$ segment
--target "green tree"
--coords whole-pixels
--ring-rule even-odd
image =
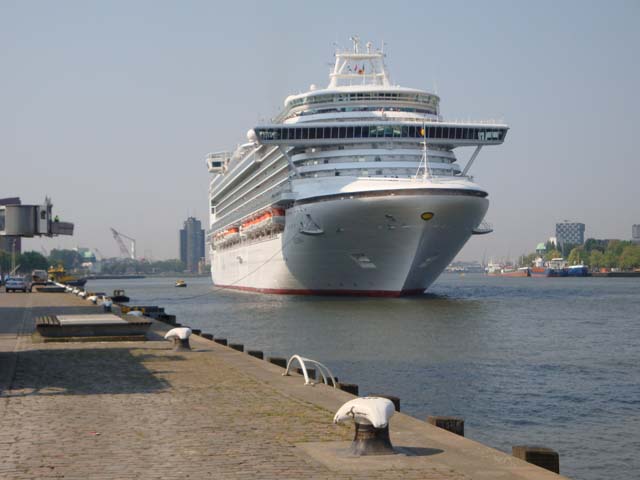
[[[590,253],[595,250],[597,250],[603,253],[606,249],[607,241],[590,238],[585,241],[584,247],[585,251]]]
[[[589,256],[582,246],[579,246],[572,249],[569,254],[568,259],[568,263],[571,265],[578,265],[587,263]]]
[[[604,252],[603,259],[603,266],[608,268],[612,268],[617,267],[618,261],[618,257],[613,250],[608,250]]]
[[[49,267],[49,263],[46,257],[38,252],[33,251],[29,251],[20,255],[16,263],[18,263],[21,265],[20,269],[22,272],[29,273],[33,270],[38,269],[45,270]]]
[[[0,250],[0,272],[5,273],[9,272],[11,268],[11,255],[10,253],[3,250]]]
[[[589,258],[589,266],[593,269],[598,269],[604,266],[604,254],[599,250],[595,250],[595,249],[591,251]]]
[[[536,258],[538,257],[538,253],[532,253],[527,255],[523,255],[519,258],[518,265],[519,267],[531,266]]]
[[[640,246],[632,245],[628,245],[624,247],[622,252],[618,258],[618,262],[617,266],[623,270],[629,270],[640,267]]]
[[[74,250],[62,249],[53,249],[50,253],[48,261],[52,265],[57,265],[61,264],[66,270],[69,270],[80,267],[82,262],[82,258],[80,254]]]
[[[547,251],[544,258],[546,259],[544,260],[550,260],[554,258],[557,258],[562,257],[562,253],[556,249],[554,249]]]

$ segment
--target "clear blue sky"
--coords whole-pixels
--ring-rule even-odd
[[[386,43],[387,62],[395,83],[430,90],[436,85],[446,119],[502,119],[512,127],[504,146],[483,149],[472,171],[477,181],[490,192],[491,205],[487,218],[494,224],[495,234],[471,240],[461,254],[462,258],[517,256],[553,234],[555,221],[570,219],[586,223],[588,236],[629,239],[632,223],[640,223],[640,169],[634,141],[640,115],[639,2],[339,2],[142,2],[41,2],[1,0],[0,11],[0,196],[20,195],[26,203],[39,203],[46,193],[52,197],[59,215],[76,223],[76,234],[72,239],[30,240],[26,248],[84,246],[98,249],[107,256],[118,254],[109,230],[110,226],[138,239],[138,252],[158,258],[178,257],[178,228],[189,213],[206,222],[208,175],[203,161],[206,152],[232,148],[245,139],[246,130],[277,113],[287,95],[306,90],[311,83],[325,86],[335,41],[347,47],[349,35],[359,34],[362,39]],[[467,159],[472,151],[459,149],[459,158]]]

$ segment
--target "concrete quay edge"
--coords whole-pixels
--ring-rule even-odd
[[[367,472],[371,478],[375,478],[374,472],[397,470],[400,479],[403,472],[414,470],[426,472],[424,478],[455,478],[525,480],[548,480],[565,478],[469,439],[458,436],[402,413],[396,413],[389,424],[393,445],[402,452],[422,450],[431,452],[424,455],[395,455],[384,458],[376,457],[345,458],[339,452],[347,449],[348,441],[295,443],[296,455],[323,465],[338,475]],[[326,412],[326,423],[330,424],[334,413],[343,403],[354,398],[351,394],[321,384],[305,386],[301,375],[282,376],[283,369],[268,362],[194,335],[190,339],[193,351],[178,354],[187,357],[193,354],[196,361],[201,354],[208,354],[238,373],[237,378],[249,377],[253,381],[266,385],[281,395],[314,407]],[[23,307],[0,308],[0,322],[4,322],[3,313],[9,311],[14,317],[15,334],[0,335],[0,351],[17,353],[9,367],[15,369],[15,360],[21,351],[52,348],[51,344],[33,344],[29,335],[32,326],[28,325],[27,309],[68,313],[99,308],[70,294],[45,294],[51,306],[35,305],[29,298]],[[147,347],[150,351],[171,350],[171,343],[162,341],[163,335],[171,326],[152,319]],[[82,344],[63,344],[62,349],[99,349],[124,348],[135,349],[146,348],[139,343],[102,342],[96,343],[83,342]],[[7,299],[4,294],[0,294],[0,307],[4,307]],[[263,477],[271,478],[268,474],[270,466],[264,466]],[[5,383],[0,385],[2,394],[8,385],[5,378]],[[9,401],[0,394],[0,401]],[[0,473],[2,468],[2,458],[0,454]],[[189,321],[179,319],[185,325]],[[275,472],[273,478],[279,478]]]

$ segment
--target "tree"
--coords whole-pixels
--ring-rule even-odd
[[[593,269],[598,269],[604,266],[604,254],[599,250],[592,250],[590,255],[589,258],[589,266]]]
[[[545,260],[550,260],[554,258],[557,258],[562,257],[562,253],[556,249],[552,249],[545,254]]]
[[[0,250],[0,272],[6,273],[7,271],[8,273],[11,268],[11,264],[12,264],[11,260],[12,258],[11,254],[3,250]]]
[[[20,270],[24,272],[30,272],[36,269],[45,270],[49,267],[49,263],[46,257],[38,252],[33,251],[29,251],[20,255],[16,263],[18,263],[21,265]]]
[[[82,262],[82,258],[80,254],[74,250],[62,249],[54,249],[50,251],[49,260],[50,265],[57,265],[61,264],[66,270],[68,270],[80,267]]]
[[[618,257],[614,252],[613,250],[608,250],[604,253],[603,258],[603,266],[607,267],[608,268],[612,268],[617,267],[618,261]]]
[[[587,252],[591,253],[592,251],[597,250],[603,253],[606,250],[607,242],[606,240],[601,240],[590,238],[585,241],[584,248]]]
[[[589,256],[581,245],[572,249],[568,257],[568,263],[571,265],[581,265],[587,263]]]
[[[629,270],[640,267],[640,246],[634,245],[626,245],[621,254],[618,258],[618,262],[617,266],[623,270]]]

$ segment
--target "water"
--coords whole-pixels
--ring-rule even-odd
[[[425,296],[396,299],[287,296],[251,294],[223,290],[214,292],[209,278],[189,278],[186,290],[173,287],[175,279],[157,278],[90,282],[89,289],[108,291],[124,287],[134,304],[162,305],[183,324],[265,351],[265,355],[288,356],[298,353],[326,364],[342,381],[359,384],[360,394],[385,393],[400,396],[404,412],[423,419],[428,415],[458,415],[465,418],[465,435],[509,453],[515,444],[537,444],[556,449],[560,454],[561,474],[581,480],[638,478],[640,442],[640,280],[634,279],[586,278],[507,278],[444,274]]]

